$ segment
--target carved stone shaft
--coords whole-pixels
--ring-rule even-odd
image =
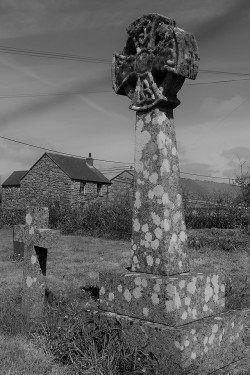
[[[134,176],[135,195],[133,221],[131,270],[142,272],[165,275],[171,275],[189,271],[189,263],[186,251],[186,243],[187,239],[184,218],[182,198],[180,186],[180,175],[172,110],[155,108],[149,111],[137,112],[136,123],[135,169]]]

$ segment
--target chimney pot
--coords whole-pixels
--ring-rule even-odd
[[[86,159],[86,163],[89,165],[87,166],[93,167],[93,159],[91,155],[91,153],[89,153],[89,157],[87,158]]]

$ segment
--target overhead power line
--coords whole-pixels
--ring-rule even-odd
[[[106,64],[110,64],[112,58],[107,58],[91,56],[87,56],[74,54],[63,53],[48,51],[27,49],[15,47],[0,45],[0,53],[15,54],[24,55],[34,57],[59,59],[86,62],[99,63]],[[223,74],[234,75],[245,76],[249,76],[250,73],[234,72],[223,71],[215,70],[203,69],[199,69],[199,72],[208,73]]]
[[[85,159],[88,157],[86,156],[84,156],[72,154],[54,150],[40,146],[35,145],[28,143],[20,141],[10,138],[2,136],[0,136],[0,139],[3,139],[12,142],[35,148],[40,149],[47,151],[64,155],[69,156]],[[101,159],[94,158],[94,160],[105,162],[115,163],[122,164],[129,166],[132,164],[118,161],[113,161]]]
[[[82,156],[63,152],[54,150],[47,148],[35,145],[20,141],[9,138],[8,137],[0,136],[0,140],[1,139],[13,142],[27,146],[47,151],[64,155],[69,156],[85,159],[88,157],[86,156]],[[131,166],[135,163],[128,163],[117,161],[94,158],[92,159],[94,160],[111,163],[116,163],[120,164],[125,165],[124,168],[120,167],[116,167],[104,169],[99,169],[103,172],[109,173],[114,172],[125,171],[123,170],[131,171]],[[182,172],[183,171],[179,172],[186,175],[191,175],[195,176],[211,178],[228,180],[232,179],[229,177],[225,177],[211,176],[192,173]]]
[[[109,90],[104,90],[100,91],[79,91],[59,92],[55,92],[29,93],[11,94],[1,95],[0,93],[0,99],[4,99],[21,98],[27,98],[53,96],[75,95],[79,95],[90,94],[95,93],[93,94],[104,93],[110,93],[113,91]]]
[[[114,91],[110,90],[100,90],[98,91],[73,91],[53,92],[31,93],[9,94],[0,94],[0,99],[6,99],[25,98],[34,98],[38,97],[55,96],[79,95],[92,94],[111,93]],[[225,80],[220,80],[216,81],[204,82],[187,83],[184,85],[204,85],[211,84],[226,83],[244,81],[249,81],[250,77],[248,78],[237,79]]]
[[[222,80],[214,81],[202,82],[188,83],[184,84],[187,85],[204,85],[209,84],[226,83],[232,82],[245,81],[249,81],[250,79],[250,78],[241,78],[239,79]]]
[[[11,47],[0,45],[0,53],[14,54],[30,56],[34,57],[47,58],[58,59],[69,60],[87,62],[92,62],[96,63],[109,64],[111,63],[111,59],[102,58],[90,56],[77,55],[71,54],[59,53],[46,51],[32,50],[13,47]]]

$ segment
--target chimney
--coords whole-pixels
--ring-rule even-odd
[[[89,153],[89,157],[87,159],[86,157],[86,162],[89,167],[93,167],[93,159],[91,155],[91,153]]]

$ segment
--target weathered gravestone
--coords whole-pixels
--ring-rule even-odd
[[[46,228],[48,224],[49,212],[47,207],[28,207],[26,212],[25,225],[16,225],[14,228],[14,241],[24,244],[23,286],[22,297],[22,310],[25,316],[32,319],[38,318],[43,316],[46,280],[46,269],[48,248],[52,246],[58,238],[60,232]]]
[[[13,227],[13,259],[16,260],[22,260],[24,256],[24,244],[22,236],[21,237],[16,235],[16,231],[19,231],[19,225]],[[37,227],[41,229],[45,229],[49,227],[49,217],[47,209],[45,210],[41,210],[37,209],[33,211],[34,219],[33,217],[33,222],[35,222]],[[19,238],[18,239],[18,240],[15,239]]]
[[[177,27],[174,20],[155,14],[149,14],[134,21],[127,30],[129,37],[122,53],[114,55],[112,68],[114,89],[117,94],[126,95],[132,100],[130,108],[136,111],[135,169],[134,176],[135,194],[133,221],[131,271],[124,271],[104,273],[100,275],[100,308],[106,312],[100,313],[101,318],[108,319],[111,325],[120,322],[123,334],[132,347],[142,348],[144,352],[152,353],[166,370],[166,374],[210,374],[214,371],[219,370],[215,374],[233,374],[244,366],[245,348],[243,338],[245,311],[225,311],[225,281],[223,277],[212,270],[207,273],[189,272],[190,266],[187,245],[187,239],[180,185],[180,176],[173,116],[173,109],[180,103],[176,96],[186,78],[195,79],[198,71],[198,51],[195,39],[192,35]]]

